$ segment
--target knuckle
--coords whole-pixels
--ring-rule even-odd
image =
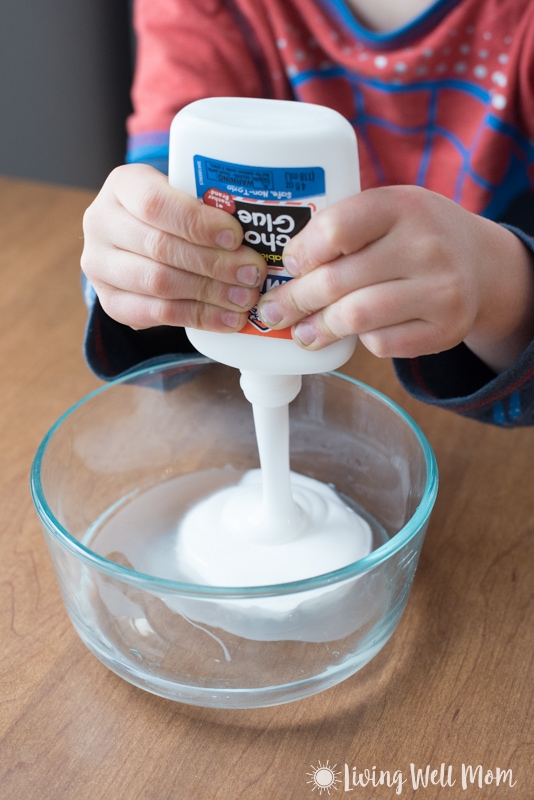
[[[423,263],[425,262],[429,264],[441,263],[446,252],[446,247],[444,242],[439,235],[428,235],[421,236],[415,244],[417,254]]]
[[[149,182],[140,192],[138,207],[140,217],[149,224],[153,224],[159,219],[163,212],[168,201],[167,195],[161,187],[156,186]]]
[[[167,326],[175,324],[175,316],[173,304],[161,298],[156,297],[152,299],[148,307],[148,315],[152,325],[159,326]]]
[[[382,187],[376,191],[382,193],[391,194],[393,189],[395,197],[395,204],[405,212],[407,208],[411,213],[416,213],[417,209],[426,210],[428,207],[428,191],[419,186],[404,184],[392,187]]]
[[[344,284],[343,277],[340,270],[332,266],[328,266],[321,270],[322,286],[322,293],[326,304],[329,303],[339,298],[343,294]]]
[[[210,280],[218,280],[227,283],[234,283],[236,279],[235,277],[236,267],[236,258],[234,254],[219,249],[205,248],[195,248],[194,253],[194,258],[191,262],[196,273],[207,281]]]
[[[106,180],[105,185],[113,185],[122,182],[123,175],[127,175],[134,169],[139,169],[140,165],[132,165],[120,164],[111,170]]]
[[[198,329],[206,330],[212,327],[211,316],[211,310],[210,306],[204,303],[194,303],[191,309],[191,313],[193,321],[192,326]]]
[[[196,301],[189,301],[184,309],[187,316],[187,326],[200,330],[209,330],[215,328],[213,314],[214,308],[207,303]]]
[[[215,294],[214,289],[214,282],[208,277],[196,274],[194,277],[194,296],[197,301],[204,302],[210,302]]]
[[[161,298],[153,298],[148,307],[148,314],[151,326],[184,326],[196,328],[203,328],[204,304],[191,300],[172,300]]]
[[[393,349],[388,342],[387,337],[377,330],[372,332],[369,332],[360,337],[366,348],[374,355],[378,358],[384,359],[393,357],[394,354],[401,358],[400,354],[393,350]]]
[[[436,319],[445,318],[452,321],[461,317],[470,308],[473,298],[459,275],[457,275],[451,270],[437,274],[433,278],[432,287],[432,291],[436,299],[434,304],[435,308],[434,315]]]
[[[102,267],[100,259],[97,258],[90,248],[84,247],[80,259],[80,266],[82,271],[89,282],[94,288],[100,287],[104,282],[102,278]]]
[[[340,216],[333,207],[327,207],[316,216],[316,223],[322,244],[322,249],[328,252],[332,252],[336,250],[338,242],[344,240],[344,227]]]
[[[210,258],[199,259],[197,265],[197,272],[207,278],[215,278],[224,282],[232,280],[233,276],[230,270],[230,266],[233,262],[230,262],[227,254],[223,251],[217,250],[209,251]]]
[[[193,200],[193,202],[183,203],[180,208],[179,224],[180,224],[181,235],[188,241],[193,243],[197,242],[201,242],[206,238],[203,232],[202,211],[203,206],[200,201]]]
[[[166,232],[156,228],[151,228],[147,234],[146,241],[146,251],[148,255],[152,260],[161,264],[165,264],[170,263],[171,253],[171,236]]]
[[[324,344],[331,343],[344,337],[343,334],[336,329],[335,320],[329,319],[329,315],[326,313],[321,313],[316,316],[316,322],[320,337],[317,338]]]
[[[385,359],[393,357],[393,352],[391,348],[388,344],[384,337],[376,336],[374,340],[373,345],[372,351],[377,358]]]
[[[288,282],[283,288],[285,295],[284,303],[293,311],[311,314],[336,302],[346,294],[346,289],[341,271],[330,265],[323,265],[307,275]]]
[[[97,226],[97,220],[96,199],[85,211],[83,215],[82,222],[82,228],[85,235],[92,234],[95,230]]]
[[[90,256],[86,246],[85,245],[80,258],[80,265],[82,270],[86,276],[90,279],[92,271],[92,260]]]
[[[110,318],[120,323],[129,325],[133,321],[128,314],[120,297],[117,293],[110,290],[100,289],[98,293],[99,302],[103,309]]]
[[[266,302],[274,300],[282,311],[284,320],[298,316],[309,315],[318,310],[314,302],[315,295],[312,287],[302,279],[292,279],[281,285],[270,288],[264,293],[260,299],[266,298]]]
[[[141,291],[147,295],[160,298],[168,297],[170,288],[169,276],[166,268],[159,263],[155,263],[149,270],[144,271],[141,280],[142,287]]]
[[[366,330],[371,323],[371,315],[367,309],[358,304],[355,304],[348,309],[345,318],[347,327],[351,333],[359,333]]]
[[[198,289],[196,293],[196,297],[205,303],[212,303],[224,305],[225,304],[227,291],[226,292],[227,285],[213,280],[209,277],[201,276],[197,279],[198,283]]]

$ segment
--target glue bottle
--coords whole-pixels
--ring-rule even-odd
[[[216,97],[199,100],[183,108],[175,117],[171,125],[169,153],[169,181],[172,186],[236,216],[244,229],[244,243],[262,254],[268,265],[267,277],[262,288],[262,293],[292,278],[283,267],[281,251],[319,209],[357,193],[360,189],[356,136],[350,123],[336,111],[316,104],[253,98]],[[304,350],[292,340],[290,329],[275,331],[266,327],[253,308],[246,325],[240,332],[225,334],[187,328],[187,336],[198,351],[210,358],[241,370],[241,385],[247,399],[254,404],[273,407],[290,403],[300,391],[302,375],[333,370],[344,364],[354,352],[356,337],[350,336],[315,352]]]

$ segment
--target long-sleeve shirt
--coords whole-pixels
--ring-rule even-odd
[[[534,251],[534,194],[534,5],[528,0],[437,0],[428,10],[403,28],[384,34],[370,32],[359,23],[343,0],[137,0],[135,19],[138,37],[136,74],[132,92],[134,112],[128,122],[129,144],[127,161],[149,163],[165,172],[167,167],[170,120],[185,104],[205,96],[255,96],[318,103],[338,110],[354,125],[358,140],[362,188],[399,184],[419,185],[446,196],[472,212],[506,224]],[[534,342],[511,367],[497,376],[462,344],[444,353],[412,359],[395,359],[396,372],[403,385],[419,399],[486,422],[507,426],[534,424]],[[108,319],[93,295],[86,341],[88,360],[96,372],[107,379],[148,358],[191,350],[182,330],[165,328],[136,333]]]

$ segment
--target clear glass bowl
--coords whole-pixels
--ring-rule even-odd
[[[210,476],[214,485],[233,485],[245,470],[259,467],[252,411],[240,388],[237,370],[196,357],[142,369],[102,387],[68,410],[53,426],[38,449],[31,472],[32,494],[68,613],[82,641],[105,665],[132,684],[172,700],[201,706],[245,708],[273,705],[303,698],[341,682],[369,662],[393,634],[406,604],[438,487],[436,460],[424,435],[406,413],[379,392],[338,373],[304,376],[302,392],[290,407],[291,469],[334,486],[339,494],[371,523],[374,549],[368,556],[334,572],[292,583],[240,588],[202,586],[184,582],[174,552],[177,522],[185,509],[199,498],[198,473]]]

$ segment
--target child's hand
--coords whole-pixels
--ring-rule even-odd
[[[216,209],[171,188],[165,176],[147,165],[130,165],[115,169],[84,216],[85,243],[81,264],[87,278],[98,294],[100,302],[107,314],[117,321],[137,329],[162,325],[187,326],[223,332],[239,330],[246,322],[247,312],[257,301],[266,271],[265,260],[250,248],[241,245],[243,233],[239,222],[226,212]]]
[[[397,186],[368,190],[319,212],[285,248],[284,263],[295,279],[265,294],[258,307],[265,324],[279,328],[293,325],[293,338],[312,351],[355,332],[365,346],[379,357],[412,357],[444,351],[464,341],[476,354],[498,372],[516,359],[534,337],[534,267],[528,250],[514,234],[498,225],[471,213],[438,194],[413,186]]]

